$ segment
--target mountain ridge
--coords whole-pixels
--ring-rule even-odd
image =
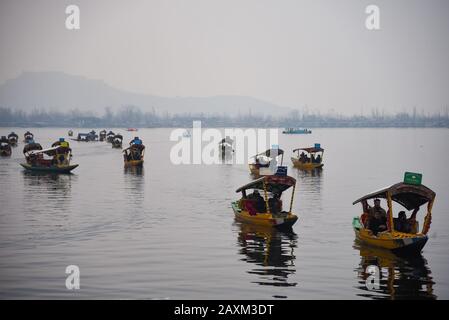
[[[15,108],[27,111],[35,109],[55,109],[66,111],[77,109],[83,111],[93,110],[102,112],[108,107],[115,109],[130,105],[138,107],[144,112],[153,111],[157,113],[182,114],[190,113],[219,114],[235,115],[253,113],[268,115],[284,115],[294,109],[283,107],[263,100],[247,96],[237,95],[220,95],[200,97],[189,96],[179,97],[167,97],[131,92],[115,88],[100,79],[91,79],[78,75],[72,75],[56,71],[33,72],[27,71],[15,78],[6,80],[0,87],[0,107]]]

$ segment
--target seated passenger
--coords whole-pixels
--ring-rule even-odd
[[[374,215],[374,217],[370,218],[368,228],[369,229],[373,232],[373,234],[377,236],[378,232],[382,232],[387,230],[386,221],[386,217],[383,217],[380,212],[376,211]]]
[[[318,155],[316,158],[316,163],[321,163],[321,155]]]
[[[282,210],[282,202],[280,199],[280,195],[276,193],[275,193],[272,198],[270,198],[268,202],[270,210],[271,213],[274,214],[280,213]]]
[[[397,217],[394,221],[394,229],[400,232],[406,233],[410,233],[410,226],[407,220],[407,217],[405,211],[400,211],[398,214],[398,219]]]

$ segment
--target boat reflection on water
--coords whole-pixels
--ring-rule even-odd
[[[44,212],[50,214],[56,214],[61,218],[67,215],[66,211],[71,207],[72,191],[72,183],[76,183],[78,176],[71,173],[67,174],[55,174],[42,172],[22,171],[23,176],[24,190],[25,190],[23,204],[33,204],[26,206],[25,212],[40,215]],[[47,201],[41,201],[44,197]]]
[[[127,174],[138,176],[143,176],[144,174],[144,168],[141,166],[125,166],[124,169],[124,173]]]
[[[358,275],[358,283],[357,288],[366,292],[358,294],[358,296],[374,299],[388,299],[392,300],[399,299],[436,299],[437,297],[433,292],[433,280],[426,259],[420,254],[409,257],[400,257],[385,249],[371,247],[361,244],[356,241],[354,245],[355,249],[360,251],[361,262],[356,270]],[[379,288],[371,290],[366,287],[366,281],[371,274],[366,271],[369,266],[377,266],[379,269]]]
[[[73,179],[77,179],[77,176],[72,173],[64,174],[58,174],[42,172],[22,171],[24,184],[27,191],[32,191],[38,188],[42,187],[46,188],[49,193],[57,192],[60,197],[68,196],[71,190],[71,184]],[[33,192],[28,192],[27,196],[33,195]],[[37,197],[41,197],[42,194],[35,193]]]
[[[289,282],[288,277],[296,272],[294,251],[297,247],[297,236],[292,229],[283,231],[272,228],[268,228],[235,222],[239,225],[240,230],[238,234],[238,245],[240,246],[239,253],[245,257],[242,260],[258,266],[247,272],[251,274],[257,275],[259,279],[253,282],[261,285],[287,287],[292,286],[296,286],[297,282]]]

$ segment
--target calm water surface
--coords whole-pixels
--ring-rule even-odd
[[[0,158],[0,298],[52,298],[71,299],[75,298],[192,299],[316,299],[393,299],[406,298],[449,299],[449,183],[447,167],[449,160],[447,145],[449,133],[448,129],[315,129],[311,135],[280,135],[280,147],[287,151],[284,161],[289,167],[289,174],[298,179],[294,210],[301,219],[293,226],[293,232],[280,232],[261,229],[235,222],[230,203],[239,197],[234,190],[251,180],[247,165],[172,165],[169,156],[173,142],[169,141],[170,129],[143,129],[138,132],[147,148],[143,171],[124,171],[121,150],[112,149],[110,144],[72,142],[73,162],[81,164],[72,175],[37,175],[24,172],[19,163],[23,161],[22,142],[14,149],[12,158]],[[360,206],[352,206],[352,201],[369,192],[402,180],[404,171],[423,172],[423,182],[437,193],[429,240],[420,257],[404,260],[384,251],[357,246],[351,224],[352,217],[359,214]],[[291,168],[291,149],[320,142],[325,149],[323,171],[315,173],[307,173]],[[66,136],[67,129],[32,128],[36,140],[46,147],[61,136]],[[70,291],[65,288],[65,267],[72,264],[79,266],[81,273],[81,290]],[[369,291],[365,285],[365,268],[369,265],[378,265],[382,272],[379,290]],[[13,130],[23,136],[25,130],[16,128],[1,128],[1,136]],[[135,134],[116,129],[124,134],[126,143]]]

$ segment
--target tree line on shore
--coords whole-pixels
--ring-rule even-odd
[[[146,128],[165,127],[191,127],[193,121],[201,121],[203,127],[322,127],[430,127],[449,128],[449,112],[428,114],[414,112],[410,113],[404,112],[393,114],[386,114],[373,110],[370,115],[358,115],[324,114],[317,112],[302,112],[295,110],[286,115],[275,116],[271,115],[258,115],[250,112],[234,116],[223,114],[186,113],[180,114],[159,114],[154,111],[144,112],[136,106],[126,106],[114,111],[107,107],[102,115],[98,115],[91,111],[85,111],[73,110],[65,112],[54,110],[35,109],[28,112],[16,109],[0,107],[0,127],[84,127],[88,128],[101,127],[133,127]]]

